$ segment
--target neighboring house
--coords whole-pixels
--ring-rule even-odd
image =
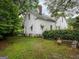
[[[63,29],[67,29],[68,27],[67,21],[66,18],[62,17],[59,17],[56,22],[57,29],[61,29],[59,30]]]
[[[64,23],[62,22],[66,19],[63,19],[63,21],[59,20],[62,18],[60,17],[56,22],[56,20],[52,18],[42,14],[42,9],[40,7],[38,12],[32,12],[28,13],[25,17],[24,28],[24,33],[27,35],[32,35],[33,36],[38,35],[42,35],[43,32],[47,30],[55,30],[60,27],[60,29],[66,29],[66,26],[62,27]],[[62,25],[62,23],[63,23],[63,24]]]

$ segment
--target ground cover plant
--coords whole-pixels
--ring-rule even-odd
[[[72,49],[72,48],[62,44],[63,45],[59,45],[55,42],[57,41],[51,40],[46,40],[41,38],[27,37],[12,37],[8,38],[7,42],[5,41],[6,42],[5,45],[8,45],[4,48],[2,50],[0,46],[0,56],[8,56],[8,59],[79,59],[79,50],[75,49]],[[1,42],[0,44],[1,46]]]

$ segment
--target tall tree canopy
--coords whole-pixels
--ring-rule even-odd
[[[20,28],[21,20],[19,19],[19,15],[22,14],[24,15],[28,13],[27,12],[31,11],[32,10],[37,7],[38,1],[39,0],[0,0],[0,37],[7,37],[5,36],[10,35],[16,32],[18,32],[16,31]]]
[[[48,6],[49,11],[52,13],[52,16],[57,16],[57,12],[63,12],[63,13],[69,9],[71,9],[75,7],[79,8],[79,0],[46,0],[46,3]],[[79,10],[79,9],[78,8],[78,10]]]
[[[20,26],[19,23],[20,25],[20,20],[18,14],[19,14],[19,10],[18,6],[14,4],[12,0],[0,0],[0,37],[4,37],[10,34],[10,36],[13,32],[17,31]]]
[[[24,15],[28,12],[34,9],[38,6],[38,0],[13,0],[14,3],[19,6],[19,14],[23,14]]]

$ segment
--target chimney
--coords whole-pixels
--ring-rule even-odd
[[[42,14],[42,5],[39,5],[38,8],[39,11],[38,12],[41,16]]]

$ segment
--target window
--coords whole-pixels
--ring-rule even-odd
[[[28,18],[30,21],[30,14],[28,14]]]
[[[57,26],[57,30],[60,30],[60,26]]]
[[[76,15],[77,13],[78,15],[79,11],[76,11]]]
[[[62,21],[63,23],[63,19],[62,17]]]
[[[35,20],[39,19],[37,18],[36,16]]]
[[[50,25],[50,30],[52,30],[52,25]]]
[[[44,26],[42,24],[41,27],[42,31],[44,28]]]
[[[60,30],[60,26],[58,26],[59,31]]]
[[[33,30],[33,25],[30,27],[31,31]]]

